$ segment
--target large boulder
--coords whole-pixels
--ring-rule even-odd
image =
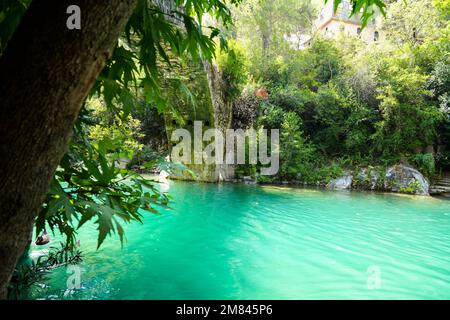
[[[387,169],[384,182],[384,186],[385,190],[394,192],[407,193],[421,195],[429,195],[429,183],[425,178],[420,172],[413,168],[402,165],[395,165]]]
[[[348,174],[345,175],[332,180],[328,183],[328,188],[332,190],[341,190],[350,189],[352,185],[353,177],[352,175]]]

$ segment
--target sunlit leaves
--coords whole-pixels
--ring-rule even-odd
[[[362,29],[366,26],[369,20],[375,13],[374,9],[377,8],[381,13],[384,17],[386,14],[385,10],[386,6],[382,0],[351,0],[352,7],[351,16],[356,14],[361,13]],[[333,8],[334,12],[336,12],[338,8],[340,3],[342,3],[342,0],[325,0],[325,4],[329,1],[334,1]]]
[[[83,131],[78,131],[70,150],[65,156],[58,169],[43,207],[36,220],[36,230],[38,234],[48,226],[54,231],[58,230],[62,234],[66,236],[67,245],[73,247],[75,242],[76,230],[87,223],[91,223],[97,226],[98,234],[97,246],[100,247],[106,238],[114,234],[118,235],[122,245],[124,240],[124,229],[121,223],[128,223],[133,221],[142,222],[145,212],[152,213],[157,213],[156,206],[165,207],[168,203],[168,196],[158,191],[152,182],[129,170],[117,168],[115,161],[117,146],[115,141],[106,139],[93,144],[85,139]],[[77,127],[85,127],[81,125]]]
[[[232,23],[230,11],[223,1],[215,0],[175,1],[171,3],[164,3],[166,7],[157,6],[156,1],[140,0],[134,12],[126,25],[122,39],[118,43],[111,60],[101,74],[92,92],[103,96],[105,101],[110,109],[122,108],[125,117],[132,108],[136,107],[136,103],[133,98],[138,89],[142,89],[147,102],[157,106],[160,112],[167,107],[167,100],[161,92],[161,78],[160,61],[171,67],[171,55],[184,60],[188,58],[194,60],[201,58],[209,60],[213,58],[217,41],[221,47],[226,47],[224,35],[220,30],[212,26],[203,26],[203,17],[207,15],[222,22],[225,26]],[[232,0],[231,4],[237,4],[239,0]],[[178,86],[181,90],[186,87]]]

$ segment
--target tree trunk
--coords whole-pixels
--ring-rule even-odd
[[[74,1],[61,0],[55,1],[41,0],[33,1],[0,60],[0,273],[0,299],[6,297],[7,287],[13,270],[27,243],[34,219],[41,205],[58,164],[67,149],[71,136],[73,126],[83,102],[111,53],[124,26],[136,5],[137,0],[79,0],[75,2],[81,9],[81,30],[68,30],[66,22],[70,15],[65,12]]]
[[[232,103],[225,98],[224,85],[222,76],[218,69],[218,66],[202,58],[203,67],[205,71],[207,79],[211,97],[214,114],[214,127],[222,132],[223,136],[226,137],[226,131],[231,128],[232,120]],[[235,174],[234,165],[224,163],[222,164],[216,164],[214,181],[225,181],[230,179],[234,179]],[[224,156],[226,160],[228,155],[226,150]]]

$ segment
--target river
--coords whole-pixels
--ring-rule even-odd
[[[94,226],[88,226],[80,231],[81,249],[86,255],[80,267],[81,290],[67,291],[66,282],[71,273],[63,267],[51,272],[45,288],[30,295],[34,299],[450,299],[450,201],[438,198],[355,192],[340,192],[267,186],[225,185],[178,182],[170,181],[169,192],[175,199],[170,209],[162,211],[160,215],[145,214],[144,224],[134,223],[126,226],[126,241],[122,249],[117,238],[107,239],[101,249],[96,251],[97,232]],[[33,251],[43,247],[32,247]]]

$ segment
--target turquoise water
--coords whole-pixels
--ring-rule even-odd
[[[122,250],[117,238],[109,239],[99,251],[95,251],[97,231],[91,226],[80,233],[81,247],[86,257],[81,265],[81,290],[66,291],[67,272],[65,268],[59,268],[52,273],[45,289],[35,294],[31,298],[96,299],[432,299],[450,299],[450,201],[430,198],[364,193],[334,192],[287,188],[171,182],[169,192],[176,198],[171,210],[164,211],[161,216],[146,215],[144,224],[130,224],[126,229],[127,242]]]

